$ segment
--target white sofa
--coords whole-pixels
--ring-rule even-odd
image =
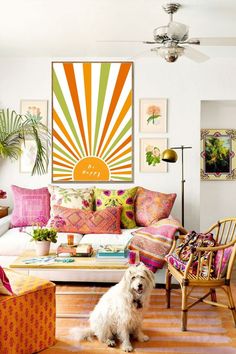
[[[20,228],[10,228],[10,215],[0,219],[0,265],[7,268],[23,251],[34,248],[30,235],[20,231]],[[91,282],[118,282],[121,278],[124,271],[120,270],[73,270],[71,269],[58,272],[58,270],[43,271],[39,269],[33,269],[30,274],[43,277],[53,281],[77,281],[84,282],[82,281]],[[75,242],[92,244],[93,248],[96,249],[99,245],[112,244],[127,244],[132,237],[132,232],[135,229],[124,229],[121,234],[88,234],[83,236],[82,234],[75,234]],[[56,244],[52,243],[51,246],[51,250],[55,250],[58,246],[60,244],[67,241],[67,233],[58,233],[58,240]],[[163,268],[156,273],[156,283],[165,283],[165,272]],[[27,227],[26,230],[30,233],[32,227]]]

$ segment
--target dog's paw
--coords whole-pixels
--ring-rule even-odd
[[[149,341],[149,337],[146,335],[141,335],[143,336],[138,337],[138,341],[142,342],[146,342]]]
[[[111,339],[107,339],[106,343],[108,347],[115,347],[116,345],[116,344],[115,340]]]
[[[133,347],[130,345],[132,344],[128,345],[122,345],[121,349],[126,352],[132,352],[133,351]]]

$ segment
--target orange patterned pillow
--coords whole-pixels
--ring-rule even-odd
[[[168,194],[164,194],[159,192],[151,191],[145,188],[139,187],[136,195],[135,208],[135,216],[137,225],[142,226],[148,226],[152,223],[165,218],[168,218],[176,198],[176,193]]]
[[[53,213],[54,217],[59,216],[65,221],[64,225],[59,226],[58,231],[63,232],[71,232],[84,234],[93,233],[101,234],[105,233],[110,234],[121,234],[120,223],[121,212],[122,208],[120,207],[109,207],[103,210],[99,211],[92,211],[76,209],[72,209],[59,206],[55,205],[53,208]],[[48,227],[52,226],[54,218],[51,218],[48,223]]]

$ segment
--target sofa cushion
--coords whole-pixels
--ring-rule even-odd
[[[46,224],[49,219],[50,215],[50,196],[47,188],[31,189],[23,188],[13,185],[12,188],[14,204],[14,207],[11,219],[11,225],[14,227],[20,227],[32,225],[35,223],[38,218],[43,217]]]
[[[121,207],[109,207],[103,210],[97,211],[85,210],[66,208],[57,205],[53,206],[53,211],[54,217],[59,216],[63,219],[64,223],[63,225],[59,226],[58,230],[64,232],[75,232],[83,234],[93,233],[94,234],[101,234],[105,233],[112,234],[117,234],[121,233],[120,227],[120,223]],[[51,218],[48,223],[48,227],[53,227],[54,222],[54,218]]]
[[[153,223],[161,219],[168,218],[176,198],[176,194],[174,193],[170,194],[166,194],[149,190],[141,187],[139,187],[136,195],[135,206],[135,216],[137,225],[142,226],[148,226]]]
[[[131,228],[135,228],[136,226],[134,211],[134,202],[136,194],[137,187],[129,189],[112,190],[108,189],[101,189],[95,188],[95,198],[96,210],[102,210],[110,206],[122,206],[121,221],[121,227],[129,229]]]
[[[48,188],[49,191],[51,196],[50,200],[51,206],[51,218],[53,215],[53,206],[55,205],[59,205],[63,207],[70,208],[75,208],[85,210],[93,210],[94,192],[94,190],[89,188],[78,189],[68,188],[61,188],[63,187],[49,185]]]

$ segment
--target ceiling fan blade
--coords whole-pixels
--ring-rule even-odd
[[[201,52],[191,47],[185,47],[184,54],[185,56],[194,61],[199,63],[207,61],[209,58],[208,56]]]
[[[196,38],[200,40],[200,45],[205,46],[236,46],[236,37],[208,37],[204,38],[204,37],[202,38]]]
[[[150,41],[134,40],[96,40],[96,42],[114,43],[145,43],[152,44],[152,42]],[[154,41],[153,43],[155,43]]]

